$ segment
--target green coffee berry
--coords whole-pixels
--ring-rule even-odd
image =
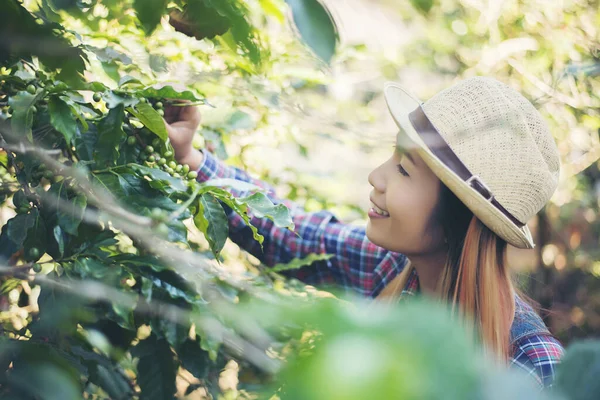
[[[175,172],[171,175],[175,178],[180,178],[181,176],[179,173]]]
[[[52,172],[53,171],[46,170],[45,172],[44,170],[43,177],[49,180],[50,179],[54,176]]]
[[[176,173],[177,172],[181,172],[183,168],[184,167],[180,164],[177,164],[175,168]]]
[[[169,230],[166,224],[162,222],[158,224],[157,224],[155,228],[155,233],[162,237],[167,237],[169,232]]]
[[[162,109],[158,109],[157,112],[161,117],[164,116],[164,110]]]
[[[190,171],[187,175],[188,179],[196,179],[198,175],[199,174],[195,171]]]
[[[127,139],[127,144],[130,145],[135,145],[137,142],[137,138],[134,136],[129,136]]]
[[[102,95],[99,93],[94,93],[93,96],[93,100],[94,102],[98,102],[102,100]]]
[[[175,169],[177,165],[178,164],[174,161],[169,161],[168,165],[169,165],[170,168]]]
[[[147,146],[146,146],[144,150],[145,150],[145,152],[149,154],[154,152],[154,147],[150,145],[149,145]]]
[[[42,266],[40,264],[34,263],[36,264],[33,264],[32,268],[35,273],[40,273],[42,270]]]
[[[159,103],[158,101],[155,105],[156,108],[161,109],[164,107],[163,103],[159,101]]]
[[[166,172],[170,174],[173,174],[174,173],[174,169],[172,168],[167,166],[165,169]]]
[[[141,103],[147,103],[147,99],[142,97],[142,98],[139,99]]]
[[[182,170],[183,173],[186,174],[190,171],[190,169],[189,165],[185,164],[184,163]]]
[[[161,209],[159,208],[153,208],[151,211],[151,218],[161,221],[164,220],[165,216],[165,212]]]
[[[29,260],[35,260],[39,258],[40,256],[40,252],[38,248],[36,247],[32,247],[28,250],[27,255]]]
[[[36,107],[32,105],[30,108],[33,113],[36,113],[37,112],[37,108]]]
[[[32,84],[31,84],[27,86],[26,91],[31,94],[35,94],[36,92],[36,87]]]
[[[173,156],[173,152],[169,150],[167,151],[162,155],[166,158],[169,158]]]
[[[150,155],[148,158],[148,161],[151,162],[155,162],[155,160],[156,160],[154,155]]]
[[[166,159],[164,158],[160,158],[158,161],[158,165],[162,165],[161,166],[166,164]]]

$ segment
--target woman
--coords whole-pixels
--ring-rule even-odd
[[[289,273],[309,284],[333,283],[373,298],[395,300],[420,292],[445,299],[459,315],[467,316],[486,347],[511,365],[526,371],[542,386],[551,386],[556,366],[563,352],[562,346],[550,333],[538,315],[516,294],[510,279],[506,259],[507,243],[520,248],[534,248],[533,239],[525,223],[547,203],[557,186],[559,170],[559,158],[555,142],[541,116],[529,101],[506,85],[490,78],[476,77],[460,82],[422,103],[396,84],[386,83],[384,94],[390,112],[400,129],[392,156],[369,174],[372,206],[366,229],[341,223],[328,211],[308,213],[289,201],[282,201],[291,209],[297,234],[278,228],[270,220],[254,218],[252,222],[265,238],[263,252],[243,220],[229,210],[230,238],[269,266],[313,253],[334,254],[333,258]],[[176,159],[198,171],[199,182],[214,178],[235,178],[266,188],[274,202],[279,202],[271,188],[236,168],[226,166],[209,154],[193,149],[191,142],[200,121],[199,111],[192,107],[170,107],[165,117]]]

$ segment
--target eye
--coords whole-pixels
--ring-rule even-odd
[[[402,166],[401,164],[397,164],[397,168],[399,172],[403,175],[408,177],[409,175],[406,171]]]

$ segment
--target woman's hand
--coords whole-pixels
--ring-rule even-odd
[[[174,150],[174,157],[179,164],[188,164],[191,170],[197,170],[203,161],[203,154],[199,151],[193,148],[192,143],[194,135],[200,124],[201,120],[200,112],[196,106],[183,106],[178,104],[167,104],[164,109],[165,113],[164,118],[171,144]]]

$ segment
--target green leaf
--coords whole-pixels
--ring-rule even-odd
[[[53,231],[53,235],[55,240],[57,244],[60,257],[64,257],[65,243],[64,237],[63,235],[63,231],[61,227],[57,225],[57,226],[54,227]]]
[[[265,13],[274,17],[282,24],[285,20],[285,16],[277,3],[273,0],[259,0],[259,3]]]
[[[198,211],[193,221],[200,231],[204,233],[211,248],[217,258],[227,239],[229,231],[228,223],[228,219],[226,214],[218,200],[211,194],[206,193],[201,195],[198,205]]]
[[[242,129],[249,130],[255,128],[256,124],[250,115],[242,111],[236,110],[229,118],[226,124],[227,130],[232,131]]]
[[[73,139],[77,133],[77,124],[76,119],[72,112],[71,107],[58,97],[52,96],[48,102],[48,110],[50,114],[52,126],[58,131],[63,134],[67,144],[70,146]]]
[[[153,334],[144,340],[139,342],[131,351],[133,356],[139,358],[137,366],[138,373],[137,378],[137,382],[141,389],[140,400],[159,400],[172,399],[176,391],[175,381],[176,375],[176,365],[173,354],[166,340],[159,339]]]
[[[304,258],[295,258],[291,261],[287,263],[280,263],[273,266],[269,271],[278,272],[285,271],[289,270],[298,269],[302,267],[310,265],[317,261],[322,261],[327,260],[335,256],[332,254],[311,254]]]
[[[47,246],[48,234],[45,221],[40,215],[37,209],[32,209],[29,215],[33,218],[33,223],[31,227],[27,230],[27,235],[23,243],[23,246],[26,252],[30,249],[34,247],[38,249],[40,256],[46,252]]]
[[[168,138],[168,133],[165,124],[164,120],[152,106],[147,103],[138,103],[133,109],[128,107],[128,111],[136,117],[151,131],[157,135],[160,139],[165,140]]]
[[[21,247],[27,235],[27,231],[34,225],[38,215],[33,213],[27,214],[19,214],[7,222],[7,228],[6,233],[8,238],[15,244],[19,247]]]
[[[424,14],[428,14],[434,4],[434,0],[410,0],[411,4],[420,12]]]
[[[54,184],[50,188],[49,193],[55,194],[62,205],[61,207],[56,206],[55,210],[57,219],[57,224],[66,232],[75,236],[78,234],[78,228],[82,220],[87,204],[87,199],[84,195],[80,194],[69,193],[66,182],[63,180]]]
[[[166,172],[157,168],[153,168],[138,164],[134,164],[129,167],[142,177],[147,177],[151,178],[149,185],[154,188],[169,194],[176,192],[186,192],[187,187],[182,179],[175,178]]]
[[[122,125],[124,117],[124,109],[123,105],[118,105],[117,107],[110,110],[106,117],[103,118],[98,124],[98,139],[94,151],[94,158],[100,165],[105,166],[114,165],[119,156],[118,148],[121,141],[125,134],[122,128]]]
[[[334,54],[338,40],[337,28],[331,15],[323,3],[317,0],[286,0],[290,6],[292,11],[294,21],[302,38],[322,60],[329,63]]]
[[[137,96],[144,98],[170,99],[183,100],[188,100],[195,103],[198,102],[202,102],[205,98],[199,98],[191,91],[187,90],[181,91],[177,90],[171,86],[162,86],[164,87],[151,86],[137,92]]]
[[[10,97],[8,102],[14,111],[11,121],[11,128],[13,132],[13,135],[18,136],[25,135],[29,142],[33,142],[32,129],[33,119],[34,113],[32,108],[43,92],[40,91],[38,94],[31,94],[25,91],[20,91],[14,96]]]
[[[90,369],[90,381],[103,389],[109,395],[111,399],[126,399],[131,398],[132,392],[130,384],[126,379],[124,375],[120,373],[113,367],[100,364],[95,364]]]
[[[566,352],[557,368],[557,374],[554,388],[558,391],[566,395],[571,400],[583,400],[592,399],[600,391],[600,380],[597,378],[600,373],[600,340],[586,340],[575,344],[568,347]]]
[[[210,367],[210,362],[209,353],[201,348],[200,343],[188,339],[179,347],[177,352],[183,367],[189,371],[195,377],[201,380],[207,378]]]
[[[11,386],[17,387],[21,393],[36,398],[47,400],[80,400],[82,389],[78,380],[71,372],[60,365],[50,362],[37,362],[20,363],[19,367],[14,369],[10,375],[9,381]]]
[[[253,215],[259,218],[265,217],[271,220],[279,227],[284,227],[293,230],[294,226],[289,209],[283,204],[279,204],[275,205],[264,193],[258,192],[246,197],[236,199],[238,202],[245,203],[252,211]]]
[[[166,11],[167,0],[134,0],[134,8],[138,18],[141,23],[146,35],[150,35],[156,28],[159,23],[162,16]]]
[[[111,257],[111,261],[117,263],[134,266],[140,268],[149,268],[157,272],[168,270],[171,269],[163,263],[157,258],[153,256],[149,255],[143,255],[143,256],[132,254],[119,254]]]
[[[264,240],[264,237],[258,233],[258,229],[250,223],[250,218],[248,214],[248,208],[247,204],[241,202],[237,199],[233,197],[230,193],[223,189],[216,187],[204,187],[203,190],[210,193],[229,207],[242,218],[244,222],[248,225],[251,230],[253,234],[253,238],[258,241],[262,249],[262,244]]]
[[[119,92],[112,90],[104,93],[103,96],[104,100],[109,108],[115,108],[120,105],[122,105],[125,107],[130,107],[134,106],[140,102],[138,98],[134,97],[127,93]]]
[[[115,314],[115,315],[119,317],[115,322],[120,326],[126,329],[131,330],[135,330],[134,315],[134,307],[130,307],[126,305],[121,304],[113,303],[112,308]]]

